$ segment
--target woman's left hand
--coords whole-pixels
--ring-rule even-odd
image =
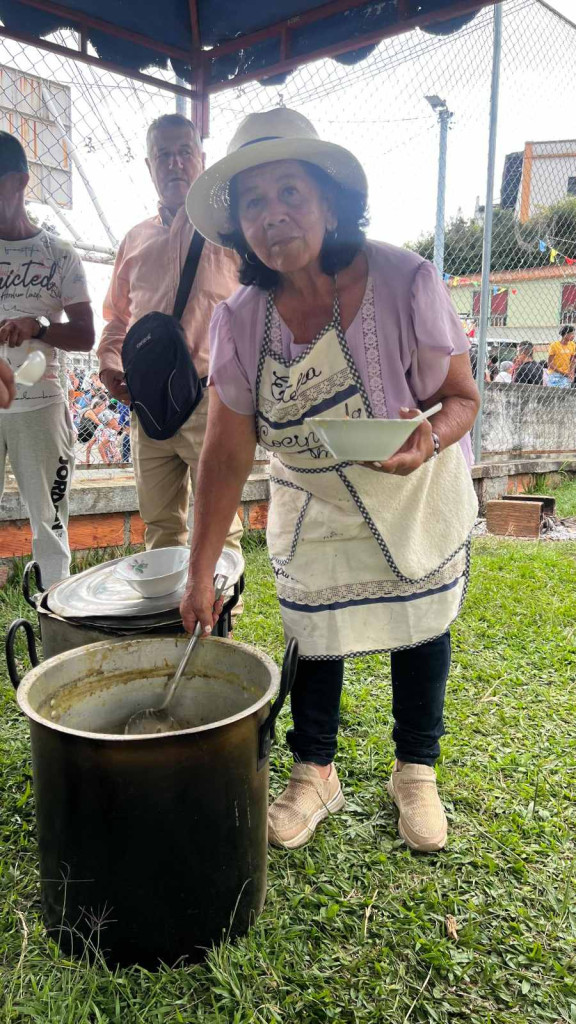
[[[397,452],[384,462],[365,462],[361,464],[374,471],[397,475],[406,476],[412,473],[430,459],[434,453],[434,443],[432,437],[432,426],[428,420],[424,420]],[[399,419],[411,419],[418,415],[421,410],[400,408]]]

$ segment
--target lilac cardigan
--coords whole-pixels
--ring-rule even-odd
[[[401,406],[414,407],[434,394],[446,379],[450,356],[467,352],[469,345],[461,323],[452,305],[448,291],[434,266],[415,253],[386,244],[368,241],[365,248],[374,296],[375,332],[364,303],[346,332],[347,343],[376,412],[383,392],[387,417],[397,417]],[[215,308],[210,329],[210,384],[214,385],[222,401],[235,412],[248,415],[255,411],[257,367],[264,328],[266,293],[255,287],[240,287],[232,296]],[[281,321],[283,356],[289,360],[302,353],[304,346],[295,344],[289,328]],[[468,464],[472,463],[471,443],[468,435],[461,442]]]

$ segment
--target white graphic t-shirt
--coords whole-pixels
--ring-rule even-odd
[[[37,235],[27,239],[15,241],[0,239],[0,320],[29,316],[34,318],[45,316],[52,322],[64,321],[64,307],[76,303],[90,301],[84,270],[80,259],[70,244],[42,229]],[[63,401],[65,397],[60,383],[57,351],[51,345],[32,339],[15,348],[0,344],[0,354],[16,372],[32,348],[43,350],[48,366],[43,377],[34,387],[17,386],[15,399],[9,409],[0,411],[0,415],[32,410]]]

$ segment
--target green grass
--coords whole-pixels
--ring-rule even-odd
[[[0,1022],[47,1024],[273,1024],[277,1022],[362,1022],[366,1024],[534,1024],[576,1022],[576,860],[576,662],[575,643],[576,545],[485,541],[475,545],[472,585],[464,613],[454,631],[455,658],[447,705],[447,727],[438,777],[450,820],[449,847],[436,857],[411,854],[399,841],[385,783],[393,759],[387,658],[371,657],[348,664],[338,765],[348,800],[345,811],[320,827],[312,844],[297,852],[271,851],[268,900],[262,917],[248,937],[213,950],[203,965],[149,973],[138,968],[114,972],[62,959],[46,939],[41,926],[27,732],[7,683],[0,691],[1,822],[0,829],[0,980],[3,991]],[[266,552],[252,543],[249,553],[246,611],[235,635],[281,657],[282,635]],[[279,792],[289,771],[289,757],[282,737],[273,751],[272,789]],[[2,625],[24,610],[15,587],[0,593]],[[458,942],[447,934],[446,915],[457,919]]]
[[[529,493],[538,494],[548,494],[555,497],[557,505],[557,513],[560,518],[564,518],[576,516],[576,479],[570,477],[564,480],[559,484],[551,485],[546,478],[529,489]]]

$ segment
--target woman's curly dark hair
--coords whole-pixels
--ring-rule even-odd
[[[349,266],[365,243],[365,228],[368,222],[367,213],[367,197],[359,191],[345,186],[336,181],[324,170],[306,161],[301,161],[310,177],[314,180],[322,193],[330,202],[337,220],[337,231],[327,231],[320,254],[321,269],[326,274],[332,276]],[[280,278],[279,272],[268,267],[249,249],[239,223],[237,180],[234,176],[230,183],[230,218],[234,226],[231,232],[220,235],[223,244],[234,249],[241,257],[239,280],[242,285],[253,285],[266,290],[274,289]]]

